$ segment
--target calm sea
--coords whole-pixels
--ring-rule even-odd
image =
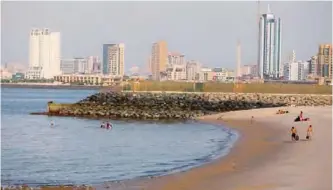
[[[111,121],[114,127],[112,130],[100,129],[101,121],[76,118],[54,117],[29,115],[30,112],[45,111],[47,102],[51,100],[58,102],[75,102],[97,92],[90,90],[35,89],[1,88],[1,181],[2,185],[25,184],[33,186],[43,185],[72,184],[100,184],[106,181],[129,179],[146,176],[156,176],[184,170],[206,163],[228,153],[229,149],[236,140],[238,135],[234,131],[221,127],[191,122],[173,123]],[[55,127],[50,127],[51,120],[55,122]]]

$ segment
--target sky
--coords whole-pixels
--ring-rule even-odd
[[[241,44],[241,64],[255,64],[257,59],[257,33],[258,27],[257,20],[258,10],[256,1],[234,2],[230,1],[210,2],[186,1],[154,2],[150,1],[142,2],[124,2],[106,1],[102,2],[84,1],[52,1],[19,2],[7,1],[1,3],[1,64],[13,62],[18,62],[28,65],[29,55],[29,36],[31,28],[48,28],[52,31],[61,32],[61,57],[64,59],[94,55],[102,57],[102,44],[109,43],[125,43],[125,71],[136,65],[144,72],[147,68],[147,61],[151,51],[152,43],[161,40],[167,40],[169,52],[179,52],[185,54],[187,60],[198,60],[204,65],[212,67],[236,68],[236,48],[238,39]],[[332,2],[286,1],[275,2],[260,1],[260,13],[266,13],[268,3],[272,13],[281,18],[282,26],[282,60],[286,61],[290,53],[295,50],[297,60],[308,60],[311,56],[317,54],[319,43],[332,43]]]

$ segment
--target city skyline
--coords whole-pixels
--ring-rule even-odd
[[[236,68],[236,52],[237,40],[240,40],[242,48],[242,65],[257,63],[257,17],[257,2],[252,2],[192,2],[188,7],[189,2],[134,2],[130,3],[112,2],[100,2],[96,3],[86,2],[2,2],[2,64],[9,62],[21,62],[28,64],[28,33],[33,27],[48,28],[61,32],[62,58],[96,55],[102,57],[102,44],[123,42],[126,46],[126,71],[133,66],[144,67],[150,54],[152,43],[164,39],[168,44],[168,48],[177,50],[186,55],[187,58],[199,61],[205,65],[215,67]],[[294,48],[297,52],[298,58],[305,60],[317,53],[318,44],[332,42],[331,2],[261,2],[261,15],[267,8],[267,4],[271,4],[271,11],[282,19],[283,36],[282,47],[282,62],[286,61],[288,56]],[[120,12],[128,12],[127,19],[109,18],[107,13],[114,8]],[[67,10],[76,6],[76,9],[67,14],[59,14],[63,5]],[[95,8],[102,11],[94,11],[94,19],[85,15]],[[104,17],[110,19],[113,24],[109,27],[104,24],[108,21]],[[43,17],[33,13],[39,13],[45,11],[49,13]],[[206,14],[198,14],[197,10],[201,10]],[[172,14],[181,10],[182,14]],[[83,24],[77,23],[82,20],[86,20]],[[313,29],[322,29],[314,33]],[[160,12],[155,9],[163,7]],[[235,16],[234,12],[242,13]],[[207,12],[203,10],[211,10]]]

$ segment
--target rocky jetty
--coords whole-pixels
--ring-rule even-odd
[[[101,118],[114,118],[147,119],[167,120],[184,119],[189,119],[213,113],[240,110],[271,107],[289,106],[293,105],[298,106],[315,106],[332,105],[332,96],[318,95],[289,95],[267,94],[245,94],[223,93],[141,93],[122,93],[111,92],[107,93],[99,93],[88,97],[70,106],[62,108],[51,115],[68,116],[90,117]]]

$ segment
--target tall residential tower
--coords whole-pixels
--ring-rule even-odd
[[[262,79],[267,79],[271,78],[276,79],[280,77],[281,59],[281,18],[276,18],[274,14],[270,12],[269,4],[268,6],[268,11],[266,14],[262,14],[260,18],[259,25],[260,30],[259,32],[258,63],[258,76]]]
[[[60,45],[60,32],[51,32],[46,28],[42,29],[32,29],[30,33],[29,52],[29,68],[26,74],[26,78],[31,79],[51,79],[55,76],[61,74],[60,65],[61,60]]]
[[[161,73],[166,72],[166,68],[168,60],[168,56],[167,43],[164,41],[160,41],[155,43],[154,43],[152,47],[151,58],[151,67],[152,79],[155,80],[161,80]]]
[[[121,44],[104,44],[103,47],[103,74],[107,75],[120,76],[124,76],[124,48],[125,48],[124,44],[120,43]]]

